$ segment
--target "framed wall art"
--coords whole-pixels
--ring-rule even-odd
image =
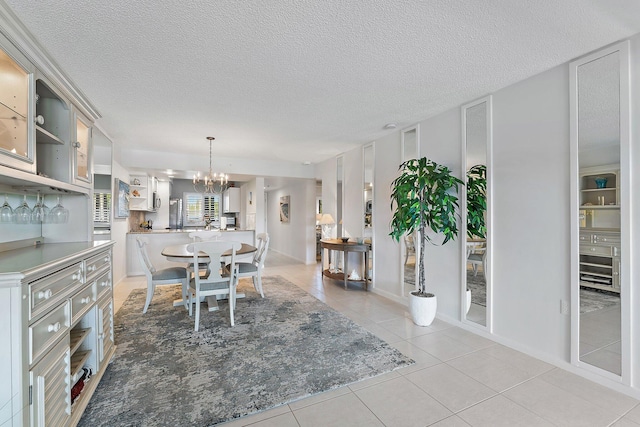
[[[113,198],[114,202],[114,218],[129,218],[129,208],[130,188],[128,183],[122,181],[117,178],[115,178],[114,190],[116,193]]]
[[[288,195],[280,197],[280,221],[283,223],[288,223],[290,220],[290,196]]]

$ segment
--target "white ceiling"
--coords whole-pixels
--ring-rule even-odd
[[[208,155],[207,135],[215,136],[214,154],[298,162],[319,162],[394,131],[382,129],[386,123],[395,122],[401,128],[536,74],[602,46],[640,32],[640,2],[636,0],[548,0],[526,1],[500,0],[408,0],[402,1],[360,0],[257,0],[251,1],[207,0],[4,0],[78,87],[85,93],[102,115],[98,125],[120,146]]]

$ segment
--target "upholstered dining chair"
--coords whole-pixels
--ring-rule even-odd
[[[241,243],[237,242],[221,241],[206,241],[193,243],[188,246],[189,251],[193,252],[193,265],[198,265],[203,262],[201,252],[208,258],[210,266],[219,266],[223,258],[223,254],[228,251],[231,251],[230,259],[229,270],[221,268],[209,268],[205,275],[197,274],[190,280],[188,296],[189,314],[191,317],[194,302],[196,306],[194,331],[198,331],[199,327],[201,307],[201,298],[208,297],[214,297],[228,295],[229,307],[230,325],[234,327],[234,313],[236,302],[236,290],[238,279],[238,270],[235,263],[235,255],[237,250],[241,248]]]
[[[262,272],[269,244],[269,235],[266,233],[261,233],[257,235],[257,249],[251,262],[240,262],[236,263],[239,271],[239,277],[251,277],[256,291],[260,293],[261,297],[264,298],[264,294],[262,284]],[[226,269],[230,272],[230,265],[226,265]]]
[[[478,270],[478,266],[482,266],[483,275],[486,282],[486,265],[487,249],[485,242],[470,245],[468,241],[467,246],[467,263],[471,265],[474,275],[474,277],[477,276]]]
[[[171,284],[181,283],[182,287],[182,296],[186,309],[187,293],[190,275],[184,267],[172,267],[160,270],[157,270],[150,261],[146,248],[147,243],[138,237],[136,240],[139,259],[144,271],[147,281],[147,295],[145,304],[142,313],[146,313],[154,295],[156,285]]]

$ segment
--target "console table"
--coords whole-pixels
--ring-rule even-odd
[[[337,280],[343,280],[345,288],[347,290],[347,283],[352,282],[363,283],[367,290],[369,282],[368,270],[369,254],[371,247],[371,243],[344,242],[340,239],[322,239],[320,242],[321,251],[322,275]],[[361,278],[355,279],[349,277],[348,256],[348,252],[351,252],[363,254],[364,260],[364,272]],[[325,249],[329,251],[328,258],[329,264],[331,264],[331,251],[337,251],[343,253],[344,266],[342,271],[336,270],[325,269],[324,266]]]

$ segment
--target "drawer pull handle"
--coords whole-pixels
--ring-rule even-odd
[[[38,299],[44,299],[46,300],[52,297],[52,293],[51,289],[47,289],[46,291],[39,291],[37,295]]]
[[[87,304],[87,303],[91,302],[91,296],[87,296],[83,298],[82,298],[80,302],[83,304]]]
[[[77,273],[72,275],[72,280],[79,280],[81,276],[81,272],[79,272]]]
[[[93,265],[89,267],[88,270],[92,272],[96,270],[97,269],[96,265]]]
[[[54,332],[54,333],[59,331],[61,327],[60,322],[57,322],[53,324],[49,324],[47,329],[49,333],[50,332]]]
[[[103,281],[102,283],[101,281],[101,286],[103,287],[107,287],[109,285],[109,281]]]
[[[589,249],[594,252],[597,250],[594,248]]]
[[[110,257],[108,255],[106,258],[105,256],[104,262],[107,263],[110,261]]]

